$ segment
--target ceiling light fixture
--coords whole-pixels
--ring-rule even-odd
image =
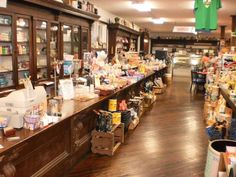
[[[151,10],[151,6],[145,2],[136,1],[132,3],[132,7],[141,12],[150,12]]]
[[[191,26],[174,26],[173,31],[175,33],[190,33],[197,34],[195,30],[195,27]]]
[[[155,24],[164,24],[165,23],[165,19],[163,18],[159,18],[155,19],[152,19],[152,22]]]

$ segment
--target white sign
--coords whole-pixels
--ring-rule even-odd
[[[74,90],[73,83],[72,79],[62,79],[64,80],[59,80],[60,86],[61,91],[63,99],[65,100],[69,100],[74,98]]]
[[[6,8],[7,6],[7,0],[0,0],[0,7]]]

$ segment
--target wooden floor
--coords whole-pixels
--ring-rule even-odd
[[[154,105],[152,110],[145,114],[137,128],[132,132],[129,133],[125,140],[125,143],[121,146],[113,157],[102,156],[93,154],[89,154],[86,158],[75,167],[67,177],[203,177],[207,148],[207,138],[205,132],[202,116],[203,104],[203,95],[191,96],[189,93],[189,79],[177,78],[168,89],[166,93],[159,98],[158,102]]]

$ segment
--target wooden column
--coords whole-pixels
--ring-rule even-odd
[[[225,33],[226,25],[222,25],[221,27],[220,25],[221,33],[220,39],[225,39]]]
[[[232,15],[231,18],[232,16],[232,32],[236,32],[236,15]],[[236,37],[234,36],[232,36],[231,39],[231,46],[236,46]]]

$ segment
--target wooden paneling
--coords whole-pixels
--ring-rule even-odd
[[[70,151],[70,132],[68,128],[70,124],[69,120],[62,123],[64,124],[59,124],[46,130],[39,134],[31,138],[26,140],[15,147],[6,152],[1,156],[3,159],[1,162],[0,168],[3,174],[5,174],[4,171],[5,166],[9,163],[15,167],[16,171],[15,177],[41,176],[45,175],[50,172],[51,174],[51,170],[64,161],[68,158]]]

